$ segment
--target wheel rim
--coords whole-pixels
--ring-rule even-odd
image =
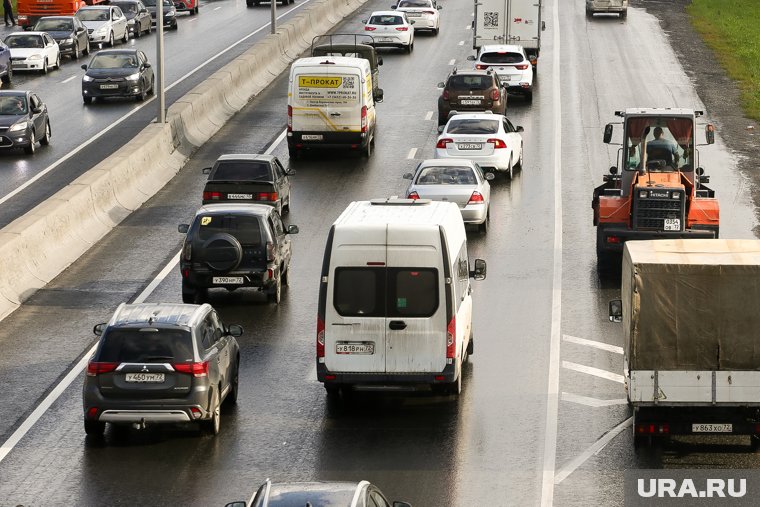
[[[214,409],[212,418],[213,424],[213,428],[214,434],[218,434],[220,429],[220,408],[218,402],[216,406]]]
[[[29,151],[33,154],[35,150],[36,138],[34,131],[31,132],[30,141],[30,146]]]
[[[51,132],[50,125],[48,122],[46,125],[46,140],[48,140],[49,141],[51,137]]]

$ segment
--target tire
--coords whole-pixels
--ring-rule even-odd
[[[139,94],[135,96],[136,100],[136,101],[141,102],[145,101],[147,93],[147,89],[145,88],[143,88]]]
[[[225,403],[229,405],[235,405],[237,404],[239,389],[239,356],[236,360],[234,376],[230,383],[230,391],[225,399]]]
[[[454,382],[447,384],[446,389],[447,393],[451,395],[458,396],[461,394],[462,388],[462,373],[460,369],[460,374]]]
[[[112,48],[115,46],[114,36],[113,32],[110,32],[109,37],[108,46]]]
[[[281,270],[281,282],[282,286],[289,286],[289,269],[285,270]]]
[[[615,259],[619,256],[614,253],[607,251],[597,247],[596,253],[597,255],[597,268],[603,270],[607,270],[613,267]]]
[[[48,66],[48,61],[46,58],[43,63],[43,67],[41,70],[41,72],[43,75],[48,74],[49,69]]]
[[[362,155],[368,159],[371,157],[373,151],[372,149],[373,145],[373,141],[371,140],[367,142],[367,144],[362,153]]]
[[[142,34],[141,35],[141,30],[139,26],[137,26],[137,30],[136,28],[134,35],[134,38],[138,39],[140,38]]]
[[[60,51],[57,56],[55,66],[56,70],[60,70],[60,66],[61,58]]]
[[[84,420],[84,425],[85,433],[90,436],[102,437],[104,433],[105,429],[105,422],[88,420]]]
[[[620,19],[621,19],[625,20],[627,17],[627,10],[625,10],[620,13]]]
[[[514,167],[512,163],[511,158],[510,161],[508,169],[506,172],[505,176],[509,178],[510,182],[513,178],[513,169]]]
[[[210,410],[212,414],[210,419],[200,421],[200,425],[203,433],[214,436],[219,435],[221,424],[221,407],[218,398],[218,394],[215,392],[212,397],[210,405]]]
[[[151,81],[151,85],[148,91],[148,95],[154,95],[155,91],[155,78],[152,78]]]
[[[45,129],[45,133],[44,137],[40,139],[40,144],[46,146],[50,144],[51,135],[52,135],[49,119],[46,123]]]
[[[35,153],[36,149],[36,142],[37,142],[34,130],[32,130],[31,134],[30,145],[24,148],[26,154],[32,155]]]
[[[520,156],[516,164],[515,163],[515,168],[522,170],[523,166],[523,159],[524,151],[522,143],[521,145]]]
[[[125,28],[124,35],[122,39],[121,39],[124,44],[128,43],[129,39],[129,32],[128,28]]]
[[[532,103],[533,99],[533,92],[531,91],[525,93],[525,100],[530,103]]]
[[[201,304],[208,299],[208,289],[204,288],[194,287],[187,283],[183,281],[182,284],[182,297],[183,303],[190,304]]]
[[[199,7],[196,3],[196,5],[193,10],[194,13],[197,14],[199,13]]]
[[[267,293],[267,298],[270,303],[278,304],[279,305],[281,301],[282,289],[282,275],[281,272],[276,281],[274,287],[270,289]]]
[[[437,36],[439,33],[439,28],[436,28],[432,30],[433,35]]]
[[[89,38],[86,43],[86,46],[84,50],[83,51],[83,55],[89,55],[90,53],[90,51]]]
[[[336,400],[339,398],[340,394],[340,387],[335,385],[329,385],[325,384],[324,386],[327,394],[327,397],[330,399]]]
[[[471,333],[467,349],[467,355],[468,357],[474,353],[474,337]]]
[[[84,96],[83,97],[83,103],[87,105],[92,103],[92,97]]]
[[[13,79],[13,73],[12,68],[9,64],[6,75],[3,76],[0,80],[3,84],[11,84]]]
[[[148,34],[152,33],[152,24],[150,21],[146,30],[146,34]]]
[[[586,9],[586,16],[589,20],[590,19],[593,17],[593,12],[588,9]]]
[[[288,151],[290,160],[293,161],[297,160],[301,158],[301,150],[300,152],[297,148],[290,146],[288,146]]]
[[[175,20],[175,22],[171,28],[173,31],[177,31],[178,29],[178,24]]]
[[[487,215],[485,220],[482,224],[478,224],[478,231],[484,234],[487,234],[489,226],[490,218],[490,210],[491,209],[487,210]]]
[[[72,58],[74,60],[78,60],[80,57],[80,50],[78,42],[75,42]]]

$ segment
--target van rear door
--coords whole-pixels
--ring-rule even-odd
[[[324,63],[318,68],[311,67],[302,69],[294,77],[294,95],[292,99],[292,130],[296,132],[359,132],[361,128],[361,84],[360,69],[342,67],[334,68],[334,64]]]

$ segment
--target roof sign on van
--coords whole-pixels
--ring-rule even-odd
[[[343,83],[343,78],[339,76],[299,76],[299,87],[304,88],[339,88]]]

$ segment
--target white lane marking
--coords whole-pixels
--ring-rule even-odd
[[[193,22],[198,20],[200,18],[196,17],[191,18],[188,22]]]
[[[411,148],[407,156],[407,159],[414,159],[417,151],[417,148]]]
[[[113,123],[43,170],[12,191],[0,198],[0,206],[4,203],[36,182],[64,162],[68,160],[94,142],[99,139],[112,129],[122,123],[134,114],[154,101],[156,97],[152,97],[126,114],[119,118]],[[208,64],[266,28],[272,23],[269,22],[214,55],[166,87],[167,92],[177,85]],[[302,7],[313,0],[303,0],[286,12],[277,17],[277,20]]]
[[[78,76],[74,75],[60,82],[60,84],[64,84],[69,82],[77,78],[77,77]]]
[[[603,400],[595,398],[578,395],[566,392],[561,392],[561,400],[596,408],[619,405],[624,405],[628,404],[627,399],[619,399]]]
[[[562,367],[574,371],[595,376],[623,384],[624,383],[624,379],[623,375],[613,373],[605,370],[576,363],[568,361],[562,361]]]
[[[559,395],[559,373],[561,338],[562,254],[562,222],[561,135],[562,116],[561,97],[559,84],[560,74],[560,40],[558,6],[559,2],[555,2],[553,6],[552,88],[553,130],[554,150],[553,154],[554,188],[554,215],[555,219],[554,230],[552,300],[552,319],[551,324],[549,366],[547,386],[547,404],[545,424],[542,476],[541,507],[553,507],[558,425]]]
[[[559,484],[570,475],[580,466],[593,455],[597,454],[611,441],[626,428],[632,426],[632,417],[630,417],[619,424],[604,435],[580,455],[571,461],[560,470],[555,476],[554,483]]]
[[[471,30],[471,24],[467,24],[469,25],[466,25],[465,30]]]
[[[95,351],[97,343],[88,350],[80,360],[53,389],[4,443],[0,448],[0,461],[1,463],[10,452],[50,407],[84,370],[89,359]],[[166,277],[179,261],[180,251],[171,260],[135,299],[132,303],[142,303]]]
[[[307,375],[304,380],[311,383],[318,382],[317,377],[317,371],[316,364],[313,364],[312,368],[310,369],[308,374]]]
[[[215,8],[212,10],[215,11],[221,9],[221,6],[219,6]]]
[[[428,111],[426,114],[424,119],[427,120],[432,120],[432,119],[434,112],[432,111]]]
[[[463,46],[465,41],[459,41],[458,44],[459,46]]]
[[[448,64],[450,66],[451,66],[455,65],[456,61],[456,59],[451,59]]]
[[[563,335],[563,341],[596,348],[602,350],[622,355],[624,351],[622,347],[612,345],[601,342],[577,337],[569,335]]]
[[[277,147],[285,138],[287,134],[287,128],[280,133],[280,134],[265,151],[264,154],[267,155],[271,154]]]

